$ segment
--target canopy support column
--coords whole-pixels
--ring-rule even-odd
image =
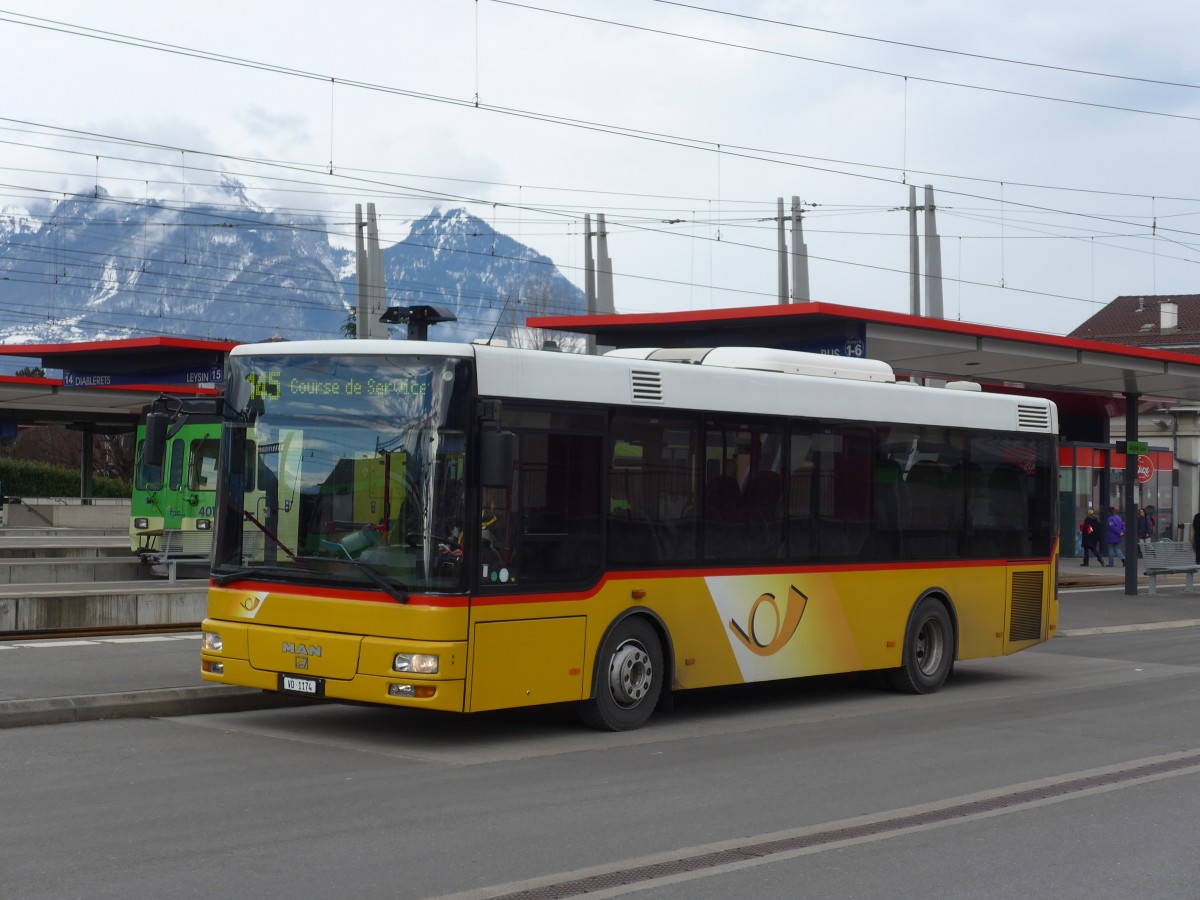
[[[1138,592],[1138,512],[1136,503],[1135,490],[1137,483],[1138,454],[1126,452],[1125,457],[1125,470],[1123,498],[1123,516],[1125,523],[1124,550],[1126,560],[1125,565],[1125,588],[1124,593],[1128,596],[1136,596]],[[1125,430],[1126,441],[1138,441],[1138,417],[1140,394],[1135,393],[1125,393],[1125,411],[1126,415]]]

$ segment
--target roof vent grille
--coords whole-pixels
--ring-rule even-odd
[[[660,404],[664,402],[661,372],[632,369],[631,374],[632,398],[634,403],[653,404]]]
[[[1018,418],[1018,429],[1025,430],[1050,431],[1050,416],[1049,407],[1018,404],[1017,412]]]

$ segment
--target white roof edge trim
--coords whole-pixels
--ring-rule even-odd
[[[877,360],[759,347],[734,347],[707,348],[628,348],[607,352],[606,356],[629,359],[683,362],[715,367],[757,370],[799,375],[804,375],[886,383],[894,383],[896,379],[893,371],[887,363]]]
[[[608,351],[603,354],[604,357],[628,359],[644,360],[648,359],[651,354],[657,351],[658,348],[623,348]]]
[[[461,343],[375,339],[371,340],[347,339],[304,340],[300,341],[284,341],[237,345],[230,351],[229,356],[263,356],[303,354],[328,355],[391,355],[408,354],[432,356],[470,358],[475,355],[473,346]]]

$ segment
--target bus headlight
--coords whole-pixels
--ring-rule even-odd
[[[223,642],[220,633],[206,631],[202,633],[202,650],[212,652],[220,652],[223,648]]]
[[[390,696],[421,699],[429,699],[436,696],[437,688],[433,685],[390,684],[388,692]]]
[[[136,517],[133,522],[135,529],[147,529],[149,526],[148,518],[144,517]]]
[[[429,654],[412,654],[400,653],[395,656],[393,662],[393,671],[422,674],[437,674],[439,669],[439,656]]]
[[[198,519],[196,522],[196,529],[199,531],[207,531],[212,529],[212,521],[209,519]]]

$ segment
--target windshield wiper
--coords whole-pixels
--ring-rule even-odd
[[[247,510],[243,509],[242,514],[244,520],[250,522],[289,557],[294,560],[298,559],[297,555],[270,530],[251,513]]]
[[[217,585],[224,585],[230,582],[244,579],[252,577],[258,573],[259,569],[247,567],[235,570],[231,572],[219,574],[211,574],[210,577],[212,582]]]
[[[374,583],[398,603],[405,604],[409,602],[409,590],[405,584],[380,572],[369,564],[358,559],[348,557],[299,556],[295,558],[297,562],[308,561],[326,563],[331,561],[353,565],[361,571]]]
[[[219,585],[224,585],[231,582],[249,578],[268,577],[268,573],[277,576],[282,573],[287,576],[291,572],[290,567],[267,564],[261,564],[252,566],[244,566],[227,572],[211,573],[210,578],[213,583]]]

